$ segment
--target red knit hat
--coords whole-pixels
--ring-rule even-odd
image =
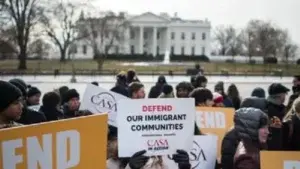
[[[223,103],[223,99],[224,100],[222,95],[216,92],[214,92],[213,95],[213,100],[215,104],[222,103]]]

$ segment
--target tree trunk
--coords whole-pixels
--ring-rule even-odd
[[[106,58],[105,55],[100,55],[97,59],[98,67],[98,71],[101,71],[102,70],[105,59]]]
[[[62,49],[60,51],[61,57],[60,55],[60,60],[61,62],[65,62],[66,58],[66,50]]]
[[[19,48],[22,50],[20,50],[19,59],[19,63],[18,70],[26,70],[27,69],[26,60],[26,47],[23,46]]]

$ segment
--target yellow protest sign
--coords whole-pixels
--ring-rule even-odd
[[[263,151],[261,152],[260,153],[260,159],[261,169],[300,169],[300,152],[282,151],[283,152],[277,151]]]
[[[202,133],[206,134],[210,134],[217,135],[218,137],[218,146],[217,150],[218,154],[218,157],[220,157],[220,153],[222,140],[227,131],[232,127],[233,127],[233,118],[235,110],[232,108],[226,108],[206,107],[197,107],[196,119],[196,123]]]
[[[46,123],[37,125],[25,126],[15,128],[0,130],[0,169],[63,169],[72,168],[76,169],[99,168],[106,168],[107,128],[107,114],[100,114],[72,119]]]

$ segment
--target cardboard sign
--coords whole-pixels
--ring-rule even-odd
[[[261,151],[260,154],[260,159],[261,169],[300,169],[300,152],[284,151],[285,152],[275,151]]]
[[[83,96],[83,100],[80,107],[80,110],[88,110],[92,113],[108,113],[108,123],[113,126],[117,127],[116,117],[119,109],[117,102],[122,99],[128,99],[128,98],[115,92],[109,91],[100,87],[96,86],[92,84],[88,84],[85,91]]]
[[[153,155],[164,155],[173,154],[178,149],[183,149],[189,151],[192,145],[193,139],[195,114],[194,99],[188,98],[183,99],[155,99],[121,100],[119,103],[120,112],[117,117],[118,125],[118,149],[120,157],[131,157],[136,152],[143,150],[147,150],[146,155],[152,156]]]
[[[197,107],[196,119],[196,123],[201,131],[205,134],[210,134],[217,135],[218,137],[218,149],[217,147],[218,153],[218,157],[220,157],[221,149],[221,144],[224,136],[229,129],[234,126],[233,122],[233,118],[235,110],[232,108],[224,108],[204,107]]]
[[[217,156],[217,136],[211,135],[208,135],[204,136],[194,136],[193,146],[191,150],[189,151],[189,155],[191,167],[191,169],[214,169],[215,167],[216,160]],[[176,164],[172,159],[170,154],[168,157],[170,159],[165,161],[169,162],[167,167],[169,168],[178,168],[178,164]]]
[[[78,169],[95,168],[106,168],[107,130],[107,114],[103,114],[101,115],[96,115],[84,117],[80,117],[75,119],[64,120],[35,125],[25,126],[1,130],[0,131],[0,169],[65,169],[74,168]]]

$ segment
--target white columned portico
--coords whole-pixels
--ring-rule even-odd
[[[157,27],[153,27],[153,38],[152,53],[155,58],[156,56],[158,51],[157,50]]]
[[[144,35],[143,37],[144,33],[144,27],[142,26],[140,26],[140,34],[139,39],[140,37],[139,41],[139,45],[140,49],[139,47],[139,53],[142,54],[144,53]]]
[[[165,38],[166,36],[165,43],[166,47],[165,45],[165,51],[169,51],[169,53],[171,49],[170,42],[171,37],[170,28],[168,27],[166,27],[166,34]]]

